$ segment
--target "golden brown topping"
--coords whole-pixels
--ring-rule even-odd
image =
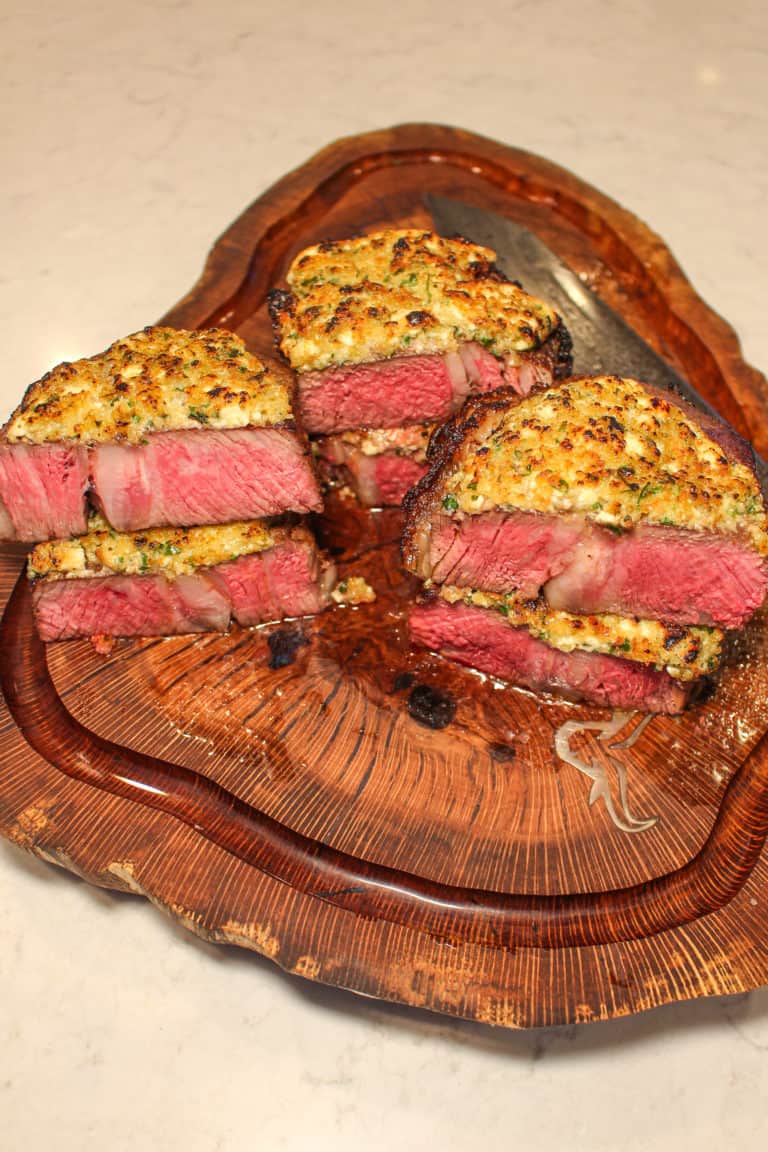
[[[471,340],[481,343],[498,356],[512,356],[541,346],[558,323],[558,316],[541,301],[525,293],[495,268],[496,253],[462,239],[445,239],[430,232],[414,229],[388,231],[341,241],[330,241],[307,248],[294,259],[287,277],[293,293],[273,292],[271,308],[280,348],[294,369],[300,372],[400,355],[448,352]]]
[[[248,351],[240,338],[221,329],[193,332],[153,326],[114,343],[106,351],[90,359],[61,364],[28,389],[19,408],[13,413],[5,432],[8,441],[38,443],[71,439],[89,443],[115,439],[140,444],[151,432],[209,427],[216,429],[269,426],[291,421],[291,383],[286,373],[268,367]]]
[[[270,549],[285,536],[285,530],[271,529],[262,521],[239,522],[216,526],[152,529],[131,533],[116,533],[99,516],[93,515],[89,522],[89,530],[86,535],[68,540],[56,540],[38,544],[30,555],[27,569],[30,579],[88,578],[114,574],[136,575],[162,573],[170,578],[191,573],[201,567],[209,567]]]
[[[543,601],[523,602],[514,597],[486,593],[472,589],[443,586],[438,594],[449,603],[462,602],[499,612],[512,627],[525,628],[532,636],[563,652],[578,650],[597,652],[651,665],[677,679],[687,681],[715,671],[721,661],[724,633],[716,628],[670,626],[654,621],[607,614],[597,615],[579,615],[551,609]]]
[[[765,506],[757,479],[748,466],[726,456],[722,448],[672,402],[647,390],[637,381],[607,376],[568,381],[518,401],[487,405],[474,422],[468,420],[464,437],[443,473],[442,503],[446,509],[472,514],[497,509],[520,509],[552,514],[581,513],[594,522],[618,530],[627,530],[642,522],[698,530],[745,535],[762,554],[768,553]]]

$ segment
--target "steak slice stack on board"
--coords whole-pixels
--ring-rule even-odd
[[[239,338],[223,330],[188,332],[165,328],[149,328],[119,341],[94,358],[59,365],[30,387],[0,434],[0,537],[30,542],[85,533],[90,504],[117,530],[128,531],[164,525],[189,526],[317,510],[323,506],[305,438],[296,421],[291,374],[250,354]]]
[[[768,544],[765,509],[750,447],[717,420],[693,411],[684,401],[635,381],[606,376],[566,381],[523,398],[509,388],[470,401],[461,412],[433,435],[429,448],[430,472],[407,497],[403,549],[405,565],[425,582],[426,596],[412,611],[410,625],[414,641],[504,680],[617,707],[676,713],[693,697],[702,677],[714,673],[721,658],[724,630],[741,628],[765,599]]]
[[[226,630],[232,620],[244,625],[320,612],[328,603],[335,570],[319,554],[310,531],[296,523],[298,515],[323,508],[308,442],[295,415],[293,378],[282,366],[270,366],[248,352],[240,338],[222,329],[192,332],[151,327],[115,343],[98,357],[58,366],[30,388],[0,436],[0,536],[39,542],[28,563],[37,628],[45,641],[85,635],[149,635]]]
[[[101,634],[116,636],[161,635],[226,630],[232,620],[244,625],[314,614],[328,606],[336,570],[320,556],[311,533],[304,528],[272,527],[262,521],[180,529],[152,529],[131,534],[114,532],[99,516],[93,516],[85,536],[38,544],[28,559],[28,575],[32,581],[34,613],[40,636],[46,641]]]
[[[297,255],[287,274],[290,291],[275,290],[269,296],[276,341],[287,363],[297,372],[299,401],[304,425],[316,440],[319,457],[336,466],[364,505],[399,504],[405,491],[424,471],[424,427],[451,417],[469,396],[507,385],[524,394],[565,374],[570,368],[570,338],[555,311],[508,280],[495,265],[495,252],[461,239],[446,239],[427,231],[407,228],[317,244]]]

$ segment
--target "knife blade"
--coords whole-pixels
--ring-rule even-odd
[[[562,317],[573,341],[573,375],[613,374],[632,377],[659,387],[675,391],[703,412],[722,418],[691,384],[666,362],[630,325],[587,285],[535,234],[523,226],[495,212],[469,205],[428,192],[423,198],[439,233],[449,236],[455,234],[495,250],[500,269],[512,279],[521,281],[525,290],[549,303]],[[764,495],[768,501],[768,464],[755,452],[756,469]]]
[[[643,340],[626,321],[592,290],[535,234],[523,226],[496,213],[428,193],[424,200],[441,234],[456,234],[497,251],[499,268],[512,279],[520,281],[526,291],[545,300],[561,315],[573,340],[574,375],[614,374],[634,377],[659,387],[676,390],[698,407],[710,413],[714,411],[695,389]]]

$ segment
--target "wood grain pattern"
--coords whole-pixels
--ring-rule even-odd
[[[379,996],[511,1026],[606,1018],[686,997],[744,990],[765,983],[768,970],[765,837],[768,830],[768,665],[764,617],[754,620],[715,697],[681,719],[655,718],[631,748],[607,749],[587,733],[574,739],[580,753],[603,763],[610,792],[620,801],[615,761],[627,772],[632,812],[660,817],[650,830],[631,836],[615,827],[602,803],[588,806],[588,781],[554,754],[553,735],[564,721],[595,716],[596,712],[484,683],[476,676],[407,649],[402,612],[415,587],[396,562],[399,513],[363,514],[336,498],[317,527],[345,571],[365,574],[379,593],[376,605],[336,611],[299,626],[308,640],[290,667],[270,669],[266,628],[215,636],[120,643],[106,660],[79,642],[43,649],[34,636],[24,584],[13,589],[21,554],[13,549],[0,557],[0,596],[10,600],[2,622],[0,830],[17,842],[104,885],[142,892],[202,935],[254,947],[299,974]],[[337,142],[267,192],[219,239],[198,285],[164,320],[177,325],[228,324],[262,352],[270,346],[263,298],[303,243],[382,225],[430,222],[420,201],[425,190],[440,192],[505,213],[536,230],[763,452],[766,404],[763,378],[742,362],[734,333],[699,301],[662,242],[635,218],[575,177],[536,157],[448,128],[413,125]],[[416,692],[430,688],[456,704],[454,722],[439,732],[419,724]]]

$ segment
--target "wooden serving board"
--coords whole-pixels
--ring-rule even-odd
[[[680,999],[749,990],[768,982],[768,633],[764,614],[754,621],[715,695],[681,718],[620,717],[502,687],[407,648],[402,615],[415,586],[397,564],[399,512],[363,513],[336,497],[317,527],[345,573],[362,573],[379,593],[375,605],[337,609],[314,621],[194,638],[122,641],[107,658],[80,641],[44,647],[35,639],[20,550],[7,548],[0,559],[2,601],[0,831],[11,840],[102,885],[143,894],[199,935],[256,949],[293,973],[367,994],[506,1026],[549,1025],[614,1017]],[[427,190],[493,209],[534,229],[763,453],[768,452],[765,379],[743,362],[734,332],[701,302],[660,239],[629,213],[566,171],[535,156],[448,127],[409,125],[336,142],[261,196],[217,241],[199,282],[164,320],[177,326],[229,325],[260,352],[272,344],[263,300],[301,245],[382,226],[431,224],[421,199]]]

